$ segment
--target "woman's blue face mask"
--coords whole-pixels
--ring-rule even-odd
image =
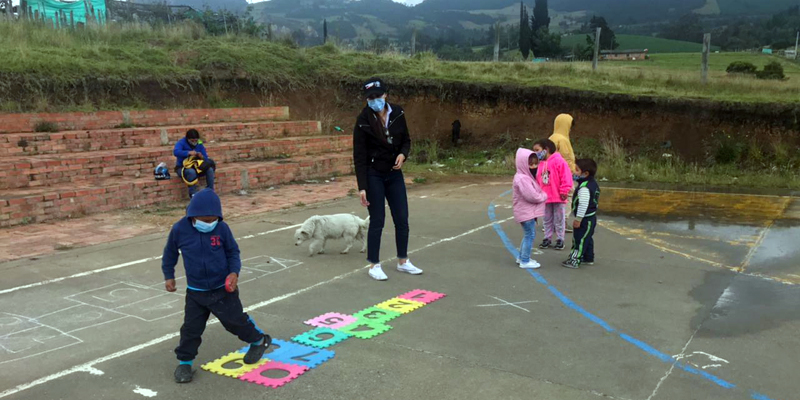
[[[382,97],[378,98],[368,100],[368,106],[375,112],[380,112],[384,110],[386,105],[386,100]]]

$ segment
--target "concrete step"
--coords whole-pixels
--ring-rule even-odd
[[[213,124],[187,125],[160,127],[75,131],[52,133],[30,133],[0,134],[0,160],[6,156],[32,156],[48,154],[60,154],[72,152],[104,151],[124,148],[151,147],[173,144],[185,136],[186,131],[192,128],[197,129],[205,142],[219,142],[266,139],[282,137],[308,136],[321,134],[320,122],[315,121],[266,121],[247,123],[232,122]]]
[[[156,181],[151,175],[139,178],[111,179],[60,184],[46,187],[5,190],[0,195],[0,227],[4,227],[111,211],[127,208],[135,208],[188,199],[187,186],[173,174],[170,181]],[[300,156],[289,159],[258,162],[244,162],[223,166],[217,171],[215,188],[218,193],[232,193],[244,189],[264,188],[293,181],[351,174],[353,170],[351,153],[346,151],[318,156]]]
[[[64,131],[110,129],[124,125],[147,126],[168,126],[185,125],[221,122],[246,122],[289,119],[289,107],[260,107],[258,108],[196,109],[103,111],[88,113],[45,113],[23,114],[0,114],[0,134],[7,133],[15,133],[34,132],[37,124],[44,122],[50,122],[56,124],[59,130]]]
[[[0,189],[17,189],[30,187],[49,186],[65,183],[93,182],[113,178],[124,180],[141,177],[152,177],[155,166],[164,161],[173,170],[175,163],[172,146],[134,148],[95,152],[71,153],[21,157],[5,157],[0,160],[7,166],[0,171]],[[214,143],[207,147],[209,156],[221,167],[243,161],[256,161],[277,158],[284,158],[300,155],[322,154],[342,151],[352,148],[352,138],[349,134],[336,136],[322,136],[298,137],[264,140]]]

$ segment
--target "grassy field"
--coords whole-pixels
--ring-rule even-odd
[[[271,42],[238,36],[208,37],[201,28],[189,23],[154,29],[147,25],[118,25],[74,32],[0,21],[0,111],[30,110],[30,104],[19,104],[20,93],[10,92],[10,83],[23,85],[25,93],[39,93],[43,86],[52,89],[79,87],[87,78],[123,85],[132,85],[144,81],[184,84],[202,77],[249,79],[253,83],[278,88],[294,89],[314,87],[321,83],[338,83],[342,79],[362,80],[365,76],[378,75],[400,82],[412,83],[416,81],[463,82],[528,86],[532,87],[546,85],[600,92],[678,98],[697,98],[728,101],[800,103],[800,66],[785,63],[790,80],[779,82],[726,76],[724,69],[730,61],[742,59],[763,63],[770,58],[746,54],[713,54],[710,84],[699,85],[699,54],[655,54],[652,61],[631,63],[621,62],[602,63],[599,72],[593,73],[588,63],[489,63],[443,62],[430,53],[422,53],[412,58],[399,54],[375,54],[344,51],[332,45],[298,49],[281,42]]]
[[[702,44],[689,42],[666,39],[648,36],[618,34],[620,35],[616,35],[620,50],[629,49],[648,49],[650,54],[663,53],[700,53],[702,50]],[[570,49],[577,44],[586,45],[586,35],[569,35],[561,38],[562,47]],[[718,50],[718,47],[712,47],[712,50]]]

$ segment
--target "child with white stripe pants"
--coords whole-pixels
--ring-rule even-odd
[[[581,264],[593,265],[595,256],[593,236],[597,223],[597,213],[600,190],[595,178],[597,167],[595,161],[588,159],[578,159],[576,163],[577,188],[572,201],[572,212],[575,217],[573,224],[574,229],[572,250],[568,259],[561,264],[565,267],[575,269],[580,268]]]

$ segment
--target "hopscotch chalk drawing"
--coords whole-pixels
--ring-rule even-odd
[[[385,323],[446,297],[446,294],[417,289],[350,315],[330,312],[303,322],[315,328],[291,338],[293,342],[273,338],[272,344],[262,358],[262,362],[243,373],[241,361],[248,349],[247,346],[214,361],[203,365],[202,369],[221,375],[272,388],[281,387],[300,377],[308,371],[321,365],[334,357],[336,352],[326,349],[350,338],[368,339],[390,331],[392,327]],[[268,376],[276,372],[282,377],[278,378]]]

